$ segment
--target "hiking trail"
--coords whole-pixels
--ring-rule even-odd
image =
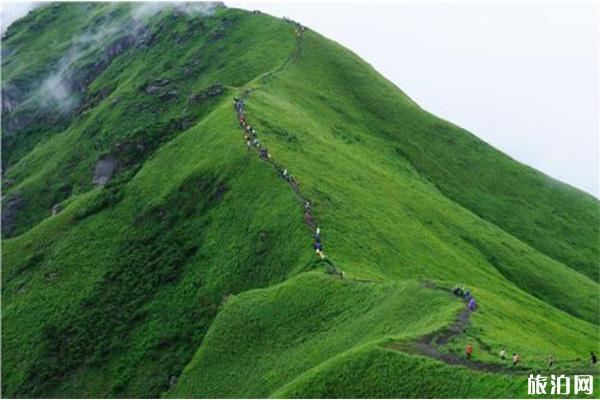
[[[526,367],[521,365],[513,366],[511,360],[505,360],[505,364],[468,359],[457,353],[445,353],[440,351],[439,347],[447,344],[456,338],[464,334],[470,322],[470,318],[473,311],[466,307],[457,316],[451,325],[434,332],[426,334],[416,341],[400,341],[384,344],[383,347],[392,350],[435,359],[449,365],[459,365],[472,370],[487,373],[496,373],[525,376],[530,373],[552,373],[543,368],[535,367]],[[451,289],[438,286],[430,282],[425,282],[423,286],[430,289],[447,291],[452,293]],[[491,347],[481,341],[477,338],[473,339],[479,343],[481,350],[491,353]],[[573,374],[592,374],[594,371],[569,370],[568,373]]]
[[[234,99],[234,107],[248,150],[254,149],[262,160],[270,164],[277,172],[279,176],[285,180],[292,190],[297,201],[303,208],[304,223],[309,226],[312,232],[312,237],[317,255],[321,255],[321,260],[328,265],[328,272],[343,277],[344,275],[342,271],[338,271],[332,261],[321,252],[322,241],[319,226],[316,221],[312,211],[312,203],[301,191],[299,182],[291,175],[286,167],[276,162],[265,146],[260,143],[258,136],[255,130],[248,121],[248,117],[245,108],[245,101],[249,96],[252,91],[258,89],[245,89],[240,96]],[[303,33],[306,28],[299,23],[290,20],[285,21],[295,26],[296,45],[294,50],[278,68],[269,72],[259,79],[260,84],[264,84],[275,75],[283,70],[293,58],[299,56],[301,53]]]
[[[504,364],[468,359],[459,354],[442,352],[439,347],[447,344],[455,338],[464,335],[475,307],[472,310],[468,304],[470,297],[466,301],[465,307],[450,325],[437,331],[425,335],[416,341],[409,341],[388,343],[382,346],[388,349],[435,359],[449,365],[459,365],[472,370],[487,373],[499,373],[511,375],[523,374],[540,370],[519,365],[515,366],[508,359]],[[312,202],[303,194],[299,182],[291,175],[286,167],[276,162],[266,147],[260,143],[257,132],[248,121],[248,116],[245,109],[245,102],[253,91],[258,89],[286,67],[293,59],[301,54],[303,35],[306,28],[299,23],[285,18],[285,20],[295,27],[296,44],[294,49],[281,65],[275,69],[266,73],[257,79],[258,87],[243,89],[242,93],[234,99],[234,107],[248,150],[254,149],[261,160],[270,164],[291,188],[298,203],[303,209],[304,222],[311,230],[311,238],[315,244],[323,244],[319,232],[319,227],[312,210]],[[334,263],[323,254],[320,261],[325,262],[328,274],[344,277],[343,271],[337,269]],[[425,281],[424,287],[435,290],[453,291]],[[491,347],[475,337],[482,351],[491,353]],[[364,283],[377,283],[373,281],[349,278],[353,281]]]

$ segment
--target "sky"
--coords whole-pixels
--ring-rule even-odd
[[[600,8],[596,2],[478,2],[457,0],[441,2],[302,2],[226,1],[227,6],[248,9],[258,9],[275,16],[288,16],[353,50],[427,110],[468,130],[515,159],[600,198],[599,167],[599,100]],[[3,30],[7,21],[25,14],[35,3],[2,4]]]

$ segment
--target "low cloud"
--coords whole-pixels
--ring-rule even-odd
[[[54,69],[43,81],[35,95],[44,108],[58,108],[58,110],[65,113],[70,111],[77,105],[78,101],[74,88],[74,69],[73,64],[87,55],[91,53],[101,51],[107,42],[106,38],[115,37],[124,31],[123,27],[119,25],[113,26],[107,25],[95,32],[87,32],[74,38],[68,51],[59,61]]]
[[[190,15],[195,15],[208,16],[213,14],[216,8],[224,5],[220,2],[142,2],[132,4],[131,13],[133,19],[139,21],[149,18],[164,10],[172,10]]]
[[[71,111],[78,103],[77,85],[74,81],[75,64],[88,55],[105,51],[110,43],[125,35],[134,36],[144,31],[143,27],[150,18],[163,11],[168,10],[192,16],[208,16],[213,14],[216,8],[224,5],[219,2],[143,2],[139,3],[130,3],[129,18],[108,21],[102,25],[73,38],[69,49],[52,70],[43,80],[33,97],[45,108],[54,109],[66,113]],[[38,3],[29,3],[27,7],[20,10],[21,17],[40,4]],[[122,7],[121,3],[114,7]]]

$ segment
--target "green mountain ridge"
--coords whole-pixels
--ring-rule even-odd
[[[560,371],[590,371],[586,356],[599,345],[599,202],[595,198],[513,160],[462,129],[427,112],[355,54],[294,22],[216,5],[199,10],[170,7],[150,11],[133,4],[81,3],[50,5],[36,9],[9,27],[3,38],[3,127],[3,158],[2,391],[10,397],[525,397],[527,371],[547,371],[546,360],[553,353]],[[496,366],[501,345],[522,356],[523,375],[514,376],[444,363],[386,344],[412,342],[450,326],[465,305],[446,291],[430,289],[429,285],[445,288],[466,284],[479,303],[464,332],[437,346],[440,352],[461,355],[467,342],[474,342],[476,360]],[[273,158],[267,163],[245,145],[232,100],[243,94],[248,120]],[[298,194],[311,201],[312,215],[321,229],[327,258],[345,277],[328,274],[332,267],[314,257],[312,234]],[[45,106],[43,88],[58,80],[65,91]],[[273,165],[287,169],[299,185],[296,192]]]

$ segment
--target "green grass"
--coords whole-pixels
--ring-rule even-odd
[[[433,329],[440,328],[451,321],[462,304],[458,301],[452,301],[450,294],[421,288],[418,283],[386,284],[362,283],[336,278],[315,272],[301,275],[273,288],[247,292],[228,301],[209,331],[201,348],[183,373],[181,382],[168,396],[177,398],[193,396],[202,397],[267,397],[285,384],[329,359],[358,346],[390,336],[401,338],[417,338]]]
[[[351,52],[309,30],[297,41],[294,26],[271,17],[221,8],[212,17],[163,12],[147,21],[152,40],[115,56],[80,96],[86,106],[56,120],[36,115],[35,124],[3,141],[5,178],[14,181],[3,192],[22,195],[26,203],[3,238],[2,388],[6,396],[40,397],[523,397],[525,381],[500,374],[485,374],[382,348],[389,340],[412,340],[451,324],[462,304],[445,292],[421,287],[425,279],[446,286],[468,284],[480,304],[465,334],[451,342],[444,351],[460,351],[468,339],[477,342],[476,356],[492,362],[500,346],[521,353],[525,367],[539,368],[551,353],[569,370],[579,369],[590,350],[598,350],[600,293],[598,285],[599,201],[509,158],[459,128],[428,113]],[[9,29],[3,45],[15,52],[3,59],[3,86],[22,80],[34,88],[70,47],[70,39],[107,19],[111,11],[115,22],[128,19],[130,5],[62,5],[38,9]],[[274,158],[298,180],[303,194],[311,200],[329,258],[351,279],[341,280],[326,275],[311,250],[311,234],[293,192],[271,167],[245,148],[230,99],[248,87],[254,88],[246,101],[250,120]],[[103,155],[120,159],[121,169],[104,188],[92,188],[92,167]],[[168,79],[158,93],[176,90],[178,97],[167,101],[143,90],[160,78]],[[220,84],[221,94],[195,103],[188,97]],[[92,52],[75,65],[82,70],[99,55]],[[51,207],[60,202],[64,210],[51,217]],[[172,376],[180,378],[174,388],[169,385]]]
[[[345,353],[304,374],[276,392],[270,397],[281,398],[462,398],[527,398],[527,380],[525,376],[513,377],[504,375],[475,372],[461,367],[451,367],[440,362],[420,357],[414,357],[372,345],[367,345]]]

